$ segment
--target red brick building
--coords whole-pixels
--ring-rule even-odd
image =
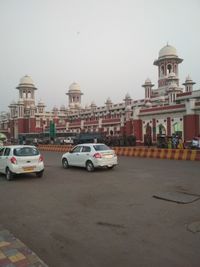
[[[179,132],[184,140],[190,140],[195,136],[200,135],[200,90],[193,90],[194,81],[188,76],[183,84],[184,87],[180,86],[179,75],[179,64],[184,60],[178,57],[177,52],[175,48],[167,44],[159,52],[158,59],[154,60],[154,64],[158,69],[158,87],[154,89],[150,79],[146,79],[145,83],[141,86],[144,88],[144,99],[138,100],[133,100],[128,93],[122,102],[115,104],[108,98],[103,106],[97,107],[94,102],[89,106],[82,107],[81,100],[82,93],[80,86],[76,83],[71,84],[67,93],[68,99],[68,107],[62,106],[59,108],[54,107],[52,111],[47,111],[44,102],[35,103],[35,96],[36,88],[33,81],[30,76],[24,76],[16,88],[19,92],[19,101],[9,104],[9,113],[1,114],[0,121],[0,131],[6,133],[9,137],[17,139],[20,133],[31,133],[48,131],[51,120],[55,123],[57,132],[69,132],[73,133],[86,132],[100,132],[109,135],[111,134],[115,136],[124,135],[128,136],[132,135],[136,136],[137,143],[140,144],[144,143],[146,135],[150,136],[153,142],[156,142],[159,133],[170,135]]]

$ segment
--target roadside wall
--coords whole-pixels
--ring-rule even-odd
[[[146,157],[162,159],[185,160],[200,161],[200,150],[182,149],[164,149],[156,148],[136,147],[113,147],[113,148],[118,156],[142,157]],[[46,151],[64,152],[68,152],[71,148],[73,146],[65,145],[40,145],[37,147],[41,150]]]

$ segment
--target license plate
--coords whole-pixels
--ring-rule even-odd
[[[111,155],[104,155],[105,158],[112,158],[114,156],[110,154]]]
[[[23,170],[27,172],[32,171],[34,170],[35,166],[29,166],[27,167],[23,167]]]

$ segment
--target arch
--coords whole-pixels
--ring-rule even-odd
[[[166,126],[162,124],[160,124],[157,126],[157,130],[158,134],[163,135],[163,134],[166,135]]]
[[[173,65],[169,64],[167,66],[167,74],[171,73],[172,71],[172,66]]]

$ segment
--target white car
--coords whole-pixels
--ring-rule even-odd
[[[63,153],[62,160],[62,165],[65,169],[71,166],[84,167],[90,172],[94,171],[95,168],[104,167],[110,168],[110,169],[117,165],[118,163],[117,155],[115,154],[114,150],[110,149],[107,145],[99,143],[91,143],[89,144],[80,144],[74,147],[71,151],[64,154]]]
[[[37,177],[42,177],[44,169],[44,165],[43,158],[39,151],[35,146],[21,145],[16,145],[12,146],[5,146],[1,148],[0,149],[0,173],[6,174],[6,178],[7,180],[11,180],[15,174],[30,173],[35,173]]]

